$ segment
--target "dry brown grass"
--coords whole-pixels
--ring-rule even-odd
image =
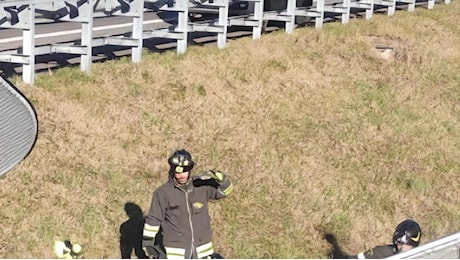
[[[345,26],[337,23],[325,25],[324,29],[300,28],[290,35],[280,32],[265,35],[258,41],[246,38],[230,42],[226,49],[219,50],[214,47],[191,47],[185,55],[146,53],[142,64],[133,64],[127,59],[94,65],[92,75],[85,75],[73,67],[38,76],[36,87],[19,86],[32,101],[38,112],[40,127],[39,137],[32,154],[0,183],[2,208],[0,212],[1,228],[0,257],[5,258],[52,258],[51,240],[69,238],[84,245],[84,258],[119,258],[118,227],[127,217],[123,209],[125,202],[134,202],[147,212],[153,190],[165,181],[167,169],[166,157],[175,149],[184,147],[192,152],[197,163],[196,172],[213,167],[228,172],[235,183],[235,192],[228,198],[211,206],[217,251],[230,258],[327,258],[328,245],[322,238],[324,232],[334,232],[348,253],[356,253],[373,245],[389,242],[395,225],[404,218],[414,218],[422,225],[425,241],[460,229],[460,211],[458,207],[460,140],[459,104],[460,94],[460,3],[454,0],[449,6],[437,5],[433,11],[418,7],[414,13],[400,11],[392,18],[377,14],[369,21],[358,19]],[[382,59],[376,45],[391,46],[394,50],[387,60]]]

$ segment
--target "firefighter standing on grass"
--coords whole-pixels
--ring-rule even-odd
[[[209,213],[208,212],[208,201],[220,199],[225,197],[232,192],[233,186],[229,178],[223,173],[219,171],[209,171],[199,176],[192,177],[191,172],[194,165],[191,154],[184,150],[177,150],[168,160],[170,168],[168,181],[159,187],[153,194],[150,209],[145,221],[142,246],[148,255],[152,255],[154,251],[155,239],[161,228],[162,245],[164,248],[167,258],[206,258],[214,255],[214,249],[212,241],[212,233]]]

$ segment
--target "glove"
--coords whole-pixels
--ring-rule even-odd
[[[211,186],[215,188],[218,188],[220,184],[219,183],[223,181],[225,179],[225,175],[222,173],[223,172],[210,170],[200,175],[197,178],[193,180],[193,184],[197,187],[199,187],[205,185]]]
[[[225,258],[221,255],[217,253],[214,253],[206,257],[203,257],[203,259],[223,259]]]
[[[146,255],[146,256],[151,257],[149,256],[154,256],[154,240],[152,239],[145,239],[143,240],[142,241],[142,248],[144,251]]]
[[[147,249],[148,253],[146,254],[148,258],[155,259],[167,259],[165,252],[163,252],[159,246],[160,245],[157,245],[153,247],[148,247]]]
[[[222,182],[225,178],[225,174],[219,171],[216,171],[210,170],[200,176],[201,179],[203,180],[212,179],[210,178],[217,180],[218,182]]]

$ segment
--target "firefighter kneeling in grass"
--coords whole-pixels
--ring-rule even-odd
[[[153,194],[150,209],[145,221],[142,246],[149,257],[160,258],[165,257],[169,259],[200,258],[223,258],[214,252],[210,219],[208,211],[208,201],[224,198],[232,192],[233,186],[229,178],[223,173],[219,171],[209,171],[199,176],[192,177],[191,171],[194,166],[191,154],[184,150],[177,150],[168,160],[170,168],[168,181],[159,187]],[[165,251],[166,256],[158,256],[158,245],[154,242],[157,235],[162,238],[161,244]]]
[[[380,245],[373,248],[360,253],[356,255],[349,255],[343,252],[337,242],[334,236],[330,234],[326,234],[325,239],[333,246],[332,250],[330,254],[331,258],[336,259],[379,259],[389,257],[416,247],[420,244],[422,234],[421,229],[418,223],[411,219],[407,219],[398,224],[393,234],[392,244]]]

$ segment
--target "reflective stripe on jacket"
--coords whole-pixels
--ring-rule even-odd
[[[381,245],[360,253],[359,254],[354,256],[350,256],[349,258],[366,259],[380,259],[388,257],[396,254],[396,252],[395,247],[391,244],[387,244],[389,245]]]

